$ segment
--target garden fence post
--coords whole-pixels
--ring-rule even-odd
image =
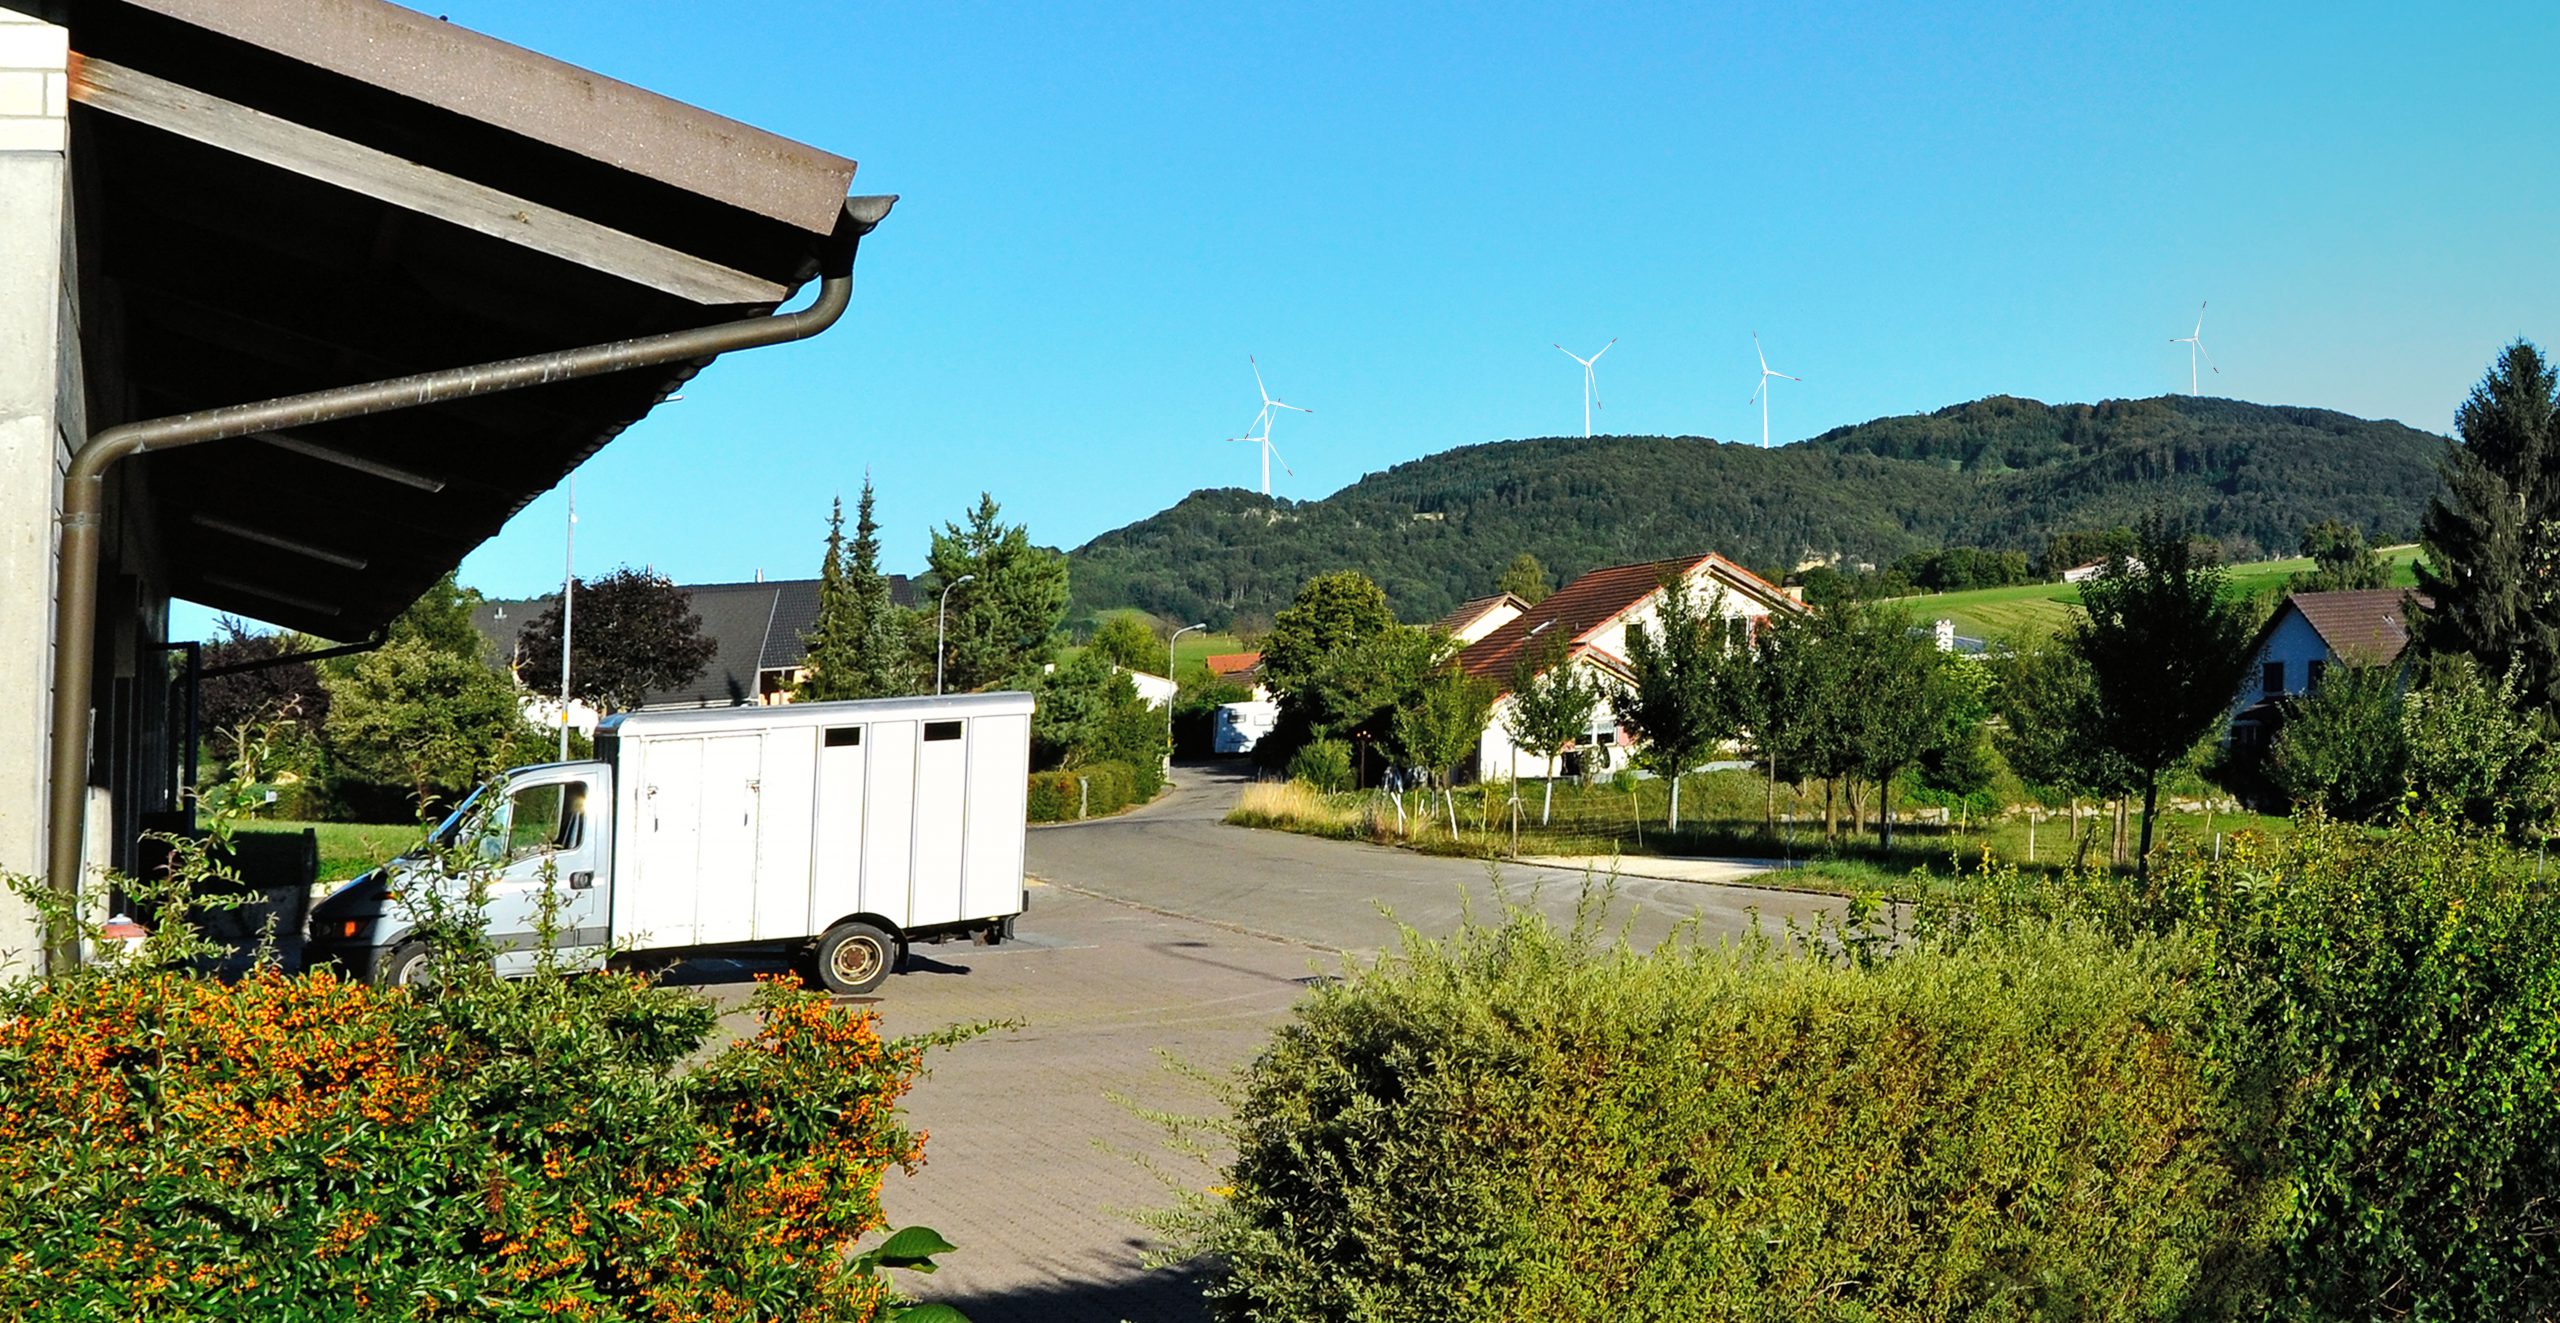
[[[1081,776],[1078,778],[1079,792],[1079,810],[1078,817],[1080,821],[1089,816],[1089,779]]]

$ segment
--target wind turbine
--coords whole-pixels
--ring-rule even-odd
[[[2201,325],[2207,304],[2200,302],[2198,319],[2194,331],[2189,337],[2173,338],[2170,343],[2189,343],[2191,364],[2191,396],[2200,394],[2197,367],[2199,355],[2203,364],[2219,374],[2218,366],[2213,366],[2208,352],[2204,351],[2201,341]]]
[[[1760,365],[1760,376],[1759,383],[1752,400],[1760,404],[1763,417],[1763,448],[1769,448],[1768,396],[1770,378],[1779,378],[1801,382],[1801,378],[1773,370],[1767,364],[1764,352],[1755,331],[1752,336]]]
[[[1583,366],[1585,381],[1584,418],[1586,439],[1591,435],[1591,411],[1600,406],[1596,391],[1596,373],[1594,365],[1616,342],[1614,338],[1587,359],[1567,351],[1559,344],[1553,345],[1557,350]]]
[[[1255,423],[1259,433],[1228,439],[1235,442],[1251,442],[1261,446],[1261,491],[1266,497],[1270,495],[1269,468],[1276,452],[1270,441],[1270,432],[1275,410],[1289,410],[1313,414],[1312,410],[1274,399],[1268,393],[1267,386],[1260,376],[1257,361],[1249,354],[1249,364],[1253,370],[1262,404]],[[1283,459],[1282,467],[1291,477],[1294,472]]]

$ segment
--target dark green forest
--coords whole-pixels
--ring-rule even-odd
[[[1690,436],[1523,439],[1464,447],[1394,466],[1318,501],[1294,502],[1232,488],[1200,491],[1161,513],[1098,537],[1071,554],[1077,613],[1126,606],[1215,625],[1269,618],[1311,574],[1351,567],[1381,583],[1404,619],[1427,620],[1487,591],[1516,554],[1533,553],[1560,581],[1599,566],[1712,549],[1763,571],[1782,571],[1812,556],[1887,564],[1912,551],[1960,545],[2038,553],[2052,534],[2127,526],[2152,509],[2168,509],[2239,558],[2291,554],[2306,525],[2336,517],[2381,543],[2409,539],[2437,482],[2444,437],[2325,410],[2177,396],[2060,406],[2000,395],[1926,414],[1882,418],[1770,450]]]

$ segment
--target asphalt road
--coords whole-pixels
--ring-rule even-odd
[[[1034,828],[1029,839],[1029,870],[1034,876],[1093,895],[1329,950],[1367,954],[1394,944],[1399,921],[1433,937],[1454,931],[1468,906],[1481,918],[1496,917],[1503,901],[1530,905],[1569,925],[1587,893],[1606,903],[1594,911],[1612,934],[1624,931],[1638,946],[1651,947],[1684,922],[1710,940],[1810,917],[1832,902],[1822,897],[1742,886],[1719,886],[1428,856],[1398,849],[1224,826],[1223,819],[1252,777],[1248,766],[1226,763],[1181,768],[1175,793],[1134,813],[1093,823]]]
[[[913,1295],[955,1304],[977,1323],[1153,1323],[1204,1317],[1197,1280],[1142,1263],[1156,1238],[1139,1216],[1216,1182],[1213,1167],[1175,1155],[1150,1111],[1209,1115],[1218,1102],[1186,1072],[1223,1076],[1251,1058],[1311,983],[1397,940],[1399,920],[1433,936],[1453,930],[1467,904],[1487,918],[1511,898],[1570,923],[1587,881],[1580,872],[1506,866],[1494,875],[1478,863],[1225,826],[1219,821],[1247,782],[1242,770],[1184,767],[1175,793],[1140,811],[1102,822],[1034,829],[1029,840],[1032,905],[1015,944],[922,946],[873,1001],[890,1033],[912,1033],[970,1021],[1015,1020],[1014,1026],[939,1053],[905,1103],[912,1122],[928,1132],[926,1166],[912,1178],[892,1176],[882,1197],[892,1225],[930,1225],[959,1246],[936,1275],[901,1282]],[[1606,896],[1606,923],[1648,945],[1689,921],[1708,939],[1747,931],[1756,912],[1772,923],[1813,914],[1822,900],[1792,893],[1627,878]],[[716,990],[723,1000],[744,1000],[735,984]]]

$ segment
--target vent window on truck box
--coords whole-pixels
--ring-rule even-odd
[[[964,723],[960,721],[932,721],[924,724],[923,740],[927,742],[952,741],[961,740]]]
[[[858,727],[827,728],[824,735],[824,743],[826,747],[852,747],[861,745],[862,728]]]

